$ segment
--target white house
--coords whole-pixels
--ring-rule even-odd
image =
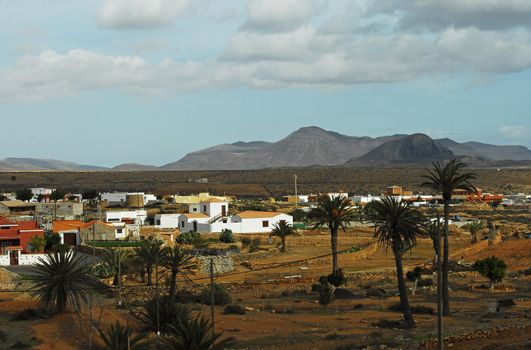
[[[156,214],[154,218],[154,225],[159,227],[162,228],[170,228],[174,229],[179,227],[179,217],[183,214]]]
[[[105,211],[105,222],[110,223],[126,223],[139,225],[143,225],[147,217],[147,211],[142,209],[140,210],[134,210],[112,211]]]
[[[105,201],[110,205],[124,205],[126,201],[127,196],[127,192],[112,192],[108,193],[101,193],[100,197],[101,201]]]
[[[229,229],[236,233],[270,233],[274,225],[282,221],[293,224],[293,217],[284,213],[274,212],[246,211],[233,215],[228,215],[228,202],[217,199],[212,199],[207,201],[196,204],[190,204],[189,208],[191,212],[179,215],[179,230],[182,232],[192,231],[201,232],[220,232],[225,229]]]

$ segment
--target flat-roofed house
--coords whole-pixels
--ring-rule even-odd
[[[35,213],[35,208],[36,204],[34,203],[25,202],[20,200],[15,200],[11,201],[0,201],[0,215],[31,215]]]
[[[36,236],[44,237],[44,232],[38,225],[37,221],[32,221],[14,222],[4,217],[0,217],[0,265],[18,265],[22,253],[31,253],[31,239]]]

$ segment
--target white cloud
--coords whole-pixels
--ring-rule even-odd
[[[248,18],[244,26],[246,29],[269,31],[278,31],[291,30],[308,23],[315,14],[316,8],[314,1],[310,0],[252,0],[248,6]]]
[[[169,24],[175,17],[183,12],[188,6],[188,0],[105,0],[97,15],[98,22],[102,27],[119,28],[151,28],[163,26]]]
[[[524,126],[503,126],[498,129],[502,137],[510,141],[526,141],[528,144],[531,139],[531,130],[530,130]]]

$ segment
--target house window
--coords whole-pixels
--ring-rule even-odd
[[[222,221],[223,223],[227,223],[227,219],[223,219]]]
[[[116,230],[117,234],[122,234],[123,233],[123,229],[118,229]]]
[[[193,212],[196,212],[197,210],[198,209],[194,207],[193,210]]]
[[[262,227],[265,228],[269,227],[269,222],[267,220],[263,220],[265,221],[262,221]]]
[[[183,227],[184,229],[185,225],[185,221],[181,221],[181,227]]]
[[[207,207],[205,204],[203,207],[203,211],[206,212],[207,211]]]

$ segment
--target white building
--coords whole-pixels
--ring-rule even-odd
[[[109,193],[101,193],[100,197],[102,201],[106,201],[109,205],[113,206],[114,205],[124,205],[126,202],[127,196],[127,192],[113,192]]]
[[[140,210],[134,210],[112,211],[105,211],[105,222],[110,223],[127,223],[139,225],[143,225],[147,217],[147,211],[142,209]]]
[[[236,233],[270,233],[276,223],[283,221],[293,225],[293,217],[284,213],[274,212],[246,211],[233,215],[228,215],[228,202],[216,199],[212,199],[207,201],[196,204],[189,204],[190,213],[182,214],[178,217],[179,225],[179,230],[182,232],[192,231],[201,232],[220,232],[225,229],[229,229]]]
[[[162,228],[168,228],[175,229],[179,227],[179,217],[183,214],[156,214],[154,218],[154,225],[159,227]]]
[[[34,196],[45,195],[51,195],[54,190],[55,192],[55,189],[45,188],[31,188],[31,191]]]

